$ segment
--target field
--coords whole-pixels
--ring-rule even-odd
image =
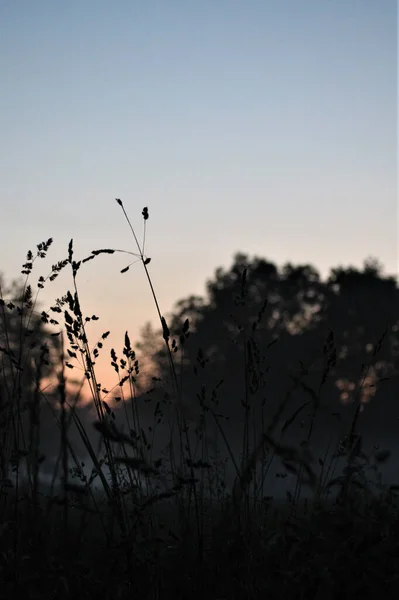
[[[75,277],[83,264],[74,260],[71,241],[66,262],[53,266],[53,276],[63,268],[72,268],[73,288],[58,306],[63,317],[69,351],[59,345],[58,379],[54,389],[54,428],[57,432],[60,451],[55,462],[54,480],[43,485],[40,446],[41,414],[44,397],[40,385],[50,361],[42,348],[35,358],[29,381],[20,373],[16,348],[2,344],[3,376],[0,421],[1,465],[2,469],[0,527],[0,598],[103,598],[207,598],[217,600],[269,598],[306,599],[398,598],[399,586],[399,520],[396,485],[369,485],[369,466],[374,472],[390,458],[384,449],[365,456],[356,427],[360,411],[354,410],[345,438],[338,439],[328,464],[320,460],[316,471],[306,444],[295,448],[276,436],[273,421],[254,435],[248,406],[242,405],[242,452],[237,453],[231,444],[216,402],[207,402],[205,392],[199,399],[199,411],[195,423],[189,422],[182,407],[179,380],[172,337],[160,310],[143,254],[132,229],[159,315],[175,398],[166,395],[154,404],[152,425],[144,427],[139,402],[122,402],[117,406],[104,401],[96,384],[95,357],[103,345],[89,346],[85,331],[86,317],[81,313]],[[91,382],[94,429],[80,418],[79,400],[66,392],[67,363],[80,356],[83,361],[86,379]],[[138,360],[126,333],[122,359],[113,358],[111,367],[119,366],[131,400],[136,397],[136,378],[139,372]],[[273,498],[273,483],[266,475],[272,460],[278,456],[294,485],[283,499]],[[167,414],[172,415],[170,439],[160,453],[154,453],[154,433]],[[18,316],[30,315],[34,307],[31,289],[26,282]],[[73,429],[91,462],[83,466],[70,441]],[[16,324],[6,315],[16,309],[2,301],[3,332]],[[183,323],[179,344],[183,347],[189,333],[189,320]],[[217,433],[216,449],[206,435],[208,422]],[[91,432],[96,430],[103,443],[100,452],[96,451]],[[225,476],[226,461],[234,474],[233,485],[227,485]],[[28,255],[24,268],[28,279],[32,269],[33,255]],[[334,474],[334,463],[340,460],[346,465],[341,475]],[[47,253],[51,240],[38,246],[38,255]],[[218,447],[223,447],[227,460],[218,458]],[[130,434],[121,427],[122,416]],[[145,222],[149,212],[142,212]]]

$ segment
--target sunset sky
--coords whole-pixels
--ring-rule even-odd
[[[149,268],[163,313],[168,313],[176,301],[193,293],[204,294],[205,283],[219,266],[229,267],[237,250],[277,262],[312,263],[325,277],[332,266],[361,264],[370,254],[380,260],[389,274],[397,274],[397,8],[395,0],[247,0],[157,0],[83,0],[2,0],[0,7],[0,130],[1,134],[0,195],[1,212],[0,269],[8,280],[18,276],[27,251],[44,239],[55,238],[47,260],[38,265],[31,283],[49,272],[52,264],[66,257],[69,239],[74,238],[75,259],[85,258],[95,248],[118,248],[134,252],[138,251],[116,199],[121,198],[139,237],[143,232],[142,207],[149,206],[145,252],[152,258]],[[112,330],[107,348],[122,349],[124,331],[128,328],[134,345],[141,327],[149,320],[156,323],[156,313],[144,273],[139,263],[122,275],[119,271],[130,262],[126,255],[102,256],[86,264],[77,277],[84,313],[101,317],[92,329],[94,342],[103,331]],[[41,294],[43,309],[72,287],[71,273],[66,272]],[[109,386],[114,374],[102,365],[102,382]]]

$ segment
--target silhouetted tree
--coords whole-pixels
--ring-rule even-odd
[[[191,335],[180,348],[181,354],[175,353],[176,365],[184,395],[197,402],[199,391],[205,389],[209,399],[218,382],[223,379],[219,394],[219,406],[234,420],[250,396],[252,404],[261,403],[275,407],[285,396],[299,374],[304,384],[297,395],[297,404],[309,399],[309,389],[324,399],[327,408],[339,410],[338,400],[348,400],[351,391],[358,391],[365,402],[378,391],[381,378],[397,376],[399,368],[398,353],[399,297],[394,277],[384,277],[376,260],[366,261],[363,270],[342,267],[333,269],[327,281],[321,281],[319,274],[312,266],[286,264],[280,271],[274,264],[255,257],[251,262],[245,254],[237,254],[230,270],[217,269],[213,280],[207,282],[207,299],[191,296],[178,302],[172,315],[167,320],[171,334],[179,346],[184,319],[189,318]],[[152,332],[142,344],[142,350],[151,349],[157,370],[161,375],[163,389],[167,388],[171,391],[169,367],[161,333]],[[158,352],[153,353],[156,339],[160,340]]]
[[[42,401],[40,390],[43,381],[54,376],[60,349],[59,338],[46,327],[47,318],[44,313],[38,312],[31,286],[15,281],[7,286],[0,275],[0,454],[2,471],[0,475],[4,478],[7,474],[11,448],[27,449],[31,445],[38,447],[39,438],[40,412]],[[28,420],[30,424],[29,433],[23,430],[22,424]]]

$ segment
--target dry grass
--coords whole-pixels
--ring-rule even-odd
[[[369,489],[367,477],[368,457],[363,454],[356,427],[359,411],[354,413],[346,442],[329,464],[316,471],[306,447],[291,447],[275,435],[282,406],[257,438],[251,438],[252,425],[247,407],[243,406],[243,452],[239,458],[231,448],[217,404],[201,396],[195,421],[188,421],[176,367],[176,345],[162,316],[147,267],[150,259],[145,256],[123,206],[118,200],[133,234],[152,293],[162,327],[173,391],[154,404],[152,430],[145,432],[139,403],[123,400],[113,406],[97,383],[95,361],[110,333],[106,331],[94,347],[90,346],[86,329],[91,319],[81,313],[76,275],[85,262],[114,249],[99,249],[83,260],[74,260],[73,243],[69,244],[67,259],[54,265],[47,279],[38,279],[39,289],[53,280],[64,267],[72,269],[72,290],[41,315],[42,322],[59,325],[54,318],[63,313],[65,337],[49,351],[34,346],[25,334],[34,316],[35,304],[28,281],[35,260],[45,258],[52,240],[38,245],[36,258],[29,252],[22,272],[27,276],[19,304],[2,297],[2,373],[0,425],[1,458],[0,569],[2,583],[0,598],[98,598],[165,598],[169,596],[197,598],[355,598],[395,598],[399,589],[399,522],[395,489]],[[60,444],[53,483],[46,488],[40,483],[40,408],[47,403],[52,410]],[[75,362],[80,362],[91,390],[96,429],[103,443],[99,452],[94,447],[92,432],[85,427],[79,408],[79,393],[72,397],[66,390],[66,377]],[[139,363],[126,332],[121,357],[111,350],[111,365],[129,399],[138,397]],[[269,465],[278,456],[296,477],[296,485],[283,504],[265,496],[264,480]],[[205,435],[211,421],[235,471],[235,484],[229,492],[211,438]],[[51,361],[59,368],[54,396],[45,395],[40,383]],[[159,455],[154,454],[156,430],[167,419],[170,425],[170,441]],[[93,465],[89,473],[83,467],[70,440],[74,428]],[[334,480],[334,463],[341,456],[348,462],[345,475]],[[180,352],[190,332],[187,319],[179,335]],[[332,499],[326,494],[334,482],[340,491]],[[18,345],[12,344],[6,332],[18,332]],[[304,503],[302,490],[311,488],[311,500]],[[246,366],[253,374],[255,355]],[[144,209],[142,215],[146,224],[149,210]],[[318,398],[309,398],[317,410]],[[380,454],[376,462],[388,459]]]

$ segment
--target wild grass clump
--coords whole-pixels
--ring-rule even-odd
[[[390,457],[384,450],[366,454],[357,428],[361,404],[354,402],[352,419],[331,456],[319,459],[316,469],[311,450],[324,380],[335,359],[333,337],[329,335],[323,350],[325,367],[318,391],[308,388],[311,421],[298,448],[285,443],[284,434],[300,417],[303,407],[296,408],[278,429],[281,417],[307,368],[302,365],[293,387],[258,433],[252,416],[250,385],[242,405],[242,451],[237,456],[227,433],[225,417],[219,410],[218,400],[223,385],[198,390],[196,417],[190,417],[177,362],[191,333],[189,319],[183,321],[178,336],[173,338],[159,306],[148,268],[151,259],[144,254],[123,204],[118,198],[139,253],[128,253],[141,262],[152,292],[161,327],[170,376],[169,385],[153,376],[153,389],[144,392],[140,362],[126,331],[121,352],[110,349],[110,365],[117,376],[117,392],[103,388],[97,379],[96,362],[110,334],[106,330],[93,346],[87,330],[97,315],[84,316],[78,295],[78,273],[87,261],[121,250],[98,249],[82,260],[75,259],[72,239],[66,259],[53,265],[48,276],[37,279],[38,291],[55,279],[61,270],[71,268],[72,287],[46,311],[36,312],[37,300],[28,281],[35,261],[46,258],[52,239],[38,245],[36,255],[29,251],[22,272],[27,278],[21,289],[0,289],[1,334],[0,427],[1,472],[0,503],[0,556],[1,598],[115,598],[155,598],[178,597],[226,599],[251,598],[395,598],[399,589],[399,529],[397,487],[371,483],[367,474]],[[262,318],[262,309],[249,332],[242,328],[246,350],[244,376],[250,381],[261,379],[262,369],[254,334]],[[54,453],[52,478],[41,478],[46,459],[41,439],[45,409],[52,417],[52,431],[57,431],[58,453]],[[272,497],[273,483],[267,482],[270,465],[278,458],[283,466],[282,479],[290,472],[294,485],[283,502]],[[68,375],[79,364],[84,374],[77,392],[68,389]],[[81,391],[84,381],[90,389],[90,415],[82,401]],[[233,466],[236,481],[230,487],[225,478],[226,462]],[[246,304],[246,270],[242,274],[242,304]],[[156,437],[160,430],[169,432],[161,448]],[[347,464],[341,475],[335,472],[339,459]],[[198,368],[205,368],[206,358],[198,351]],[[143,208],[144,239],[149,212]],[[50,388],[44,388],[44,379],[52,379]],[[152,415],[150,426],[142,415]],[[52,325],[54,335],[43,328]]]

